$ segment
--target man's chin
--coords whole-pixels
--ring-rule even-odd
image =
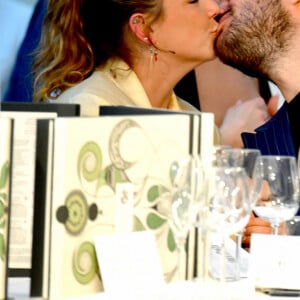
[[[220,32],[215,40],[214,45],[215,51],[217,56],[220,56],[220,54],[222,55],[223,53],[227,51],[227,50],[224,45],[223,38],[223,32]]]
[[[238,68],[239,64],[236,62],[235,58],[237,58],[232,55],[233,52],[231,48],[228,48],[228,45],[225,45],[222,39],[222,35],[220,35],[215,41],[215,50],[216,56],[225,64],[234,67],[234,68]]]

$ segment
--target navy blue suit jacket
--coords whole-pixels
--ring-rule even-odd
[[[254,133],[242,133],[242,138],[245,148],[256,148],[260,150],[263,155],[289,155],[297,157],[300,143],[300,93],[289,103],[285,102],[275,115],[263,125],[257,128]]]
[[[242,137],[245,148],[255,148],[260,150],[263,155],[283,155],[298,156],[298,154],[300,143],[300,93],[289,103],[285,102],[275,115],[266,123],[255,130],[255,133],[242,133]],[[300,216],[300,208],[296,214]]]

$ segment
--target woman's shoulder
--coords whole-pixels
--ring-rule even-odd
[[[112,82],[107,78],[103,75],[103,72],[98,71],[94,71],[89,77],[85,79],[81,82],[71,87],[65,91],[59,96],[59,100],[68,99],[79,94],[84,94],[99,95],[108,89],[112,87]]]
[[[104,73],[100,71],[95,71],[91,76],[87,78],[78,84],[68,89],[61,94],[55,101],[61,103],[75,103],[80,104],[81,110],[81,115],[91,116],[95,116],[99,115],[99,106],[104,105],[115,105],[132,104],[130,99],[115,85],[113,81],[106,77]]]
[[[180,108],[185,111],[198,112],[200,111],[194,106],[185,100],[184,100],[181,98],[177,96],[176,95]]]

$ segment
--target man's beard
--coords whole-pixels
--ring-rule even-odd
[[[260,0],[256,1],[250,0],[242,0],[245,2],[242,8],[238,8],[238,11],[232,10],[233,16],[230,24],[225,30],[221,32],[215,43],[216,53],[223,62],[236,68],[248,75],[258,77],[268,77],[271,69],[281,56],[288,49],[290,38],[293,32],[293,28],[290,17],[281,4],[279,0]]]

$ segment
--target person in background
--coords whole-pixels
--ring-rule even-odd
[[[203,64],[195,68],[195,74],[198,92],[199,93],[201,110],[204,111],[211,111],[215,112],[215,118],[217,126],[221,126],[224,120],[228,108],[256,98],[262,98],[268,105],[269,113],[272,114],[277,110],[278,100],[277,92],[272,90],[268,82],[262,78],[249,77],[238,70],[223,63],[217,58]],[[248,118],[241,118],[243,123]],[[251,110],[250,106],[247,110]],[[271,106],[271,101],[273,105]]]
[[[220,30],[216,43],[216,52],[223,62],[234,67],[251,76],[263,76],[276,84],[285,98],[285,102],[274,116],[253,133],[243,133],[243,140],[246,147],[259,148],[264,155],[287,155],[298,156],[300,140],[300,93],[300,85],[299,81],[300,73],[300,58],[299,54],[300,42],[300,0],[287,1],[281,0],[260,0],[256,1],[248,0],[233,1],[221,0],[225,12],[220,19]],[[252,214],[250,221],[246,227],[244,238],[245,244],[250,244],[251,233],[270,233],[270,224]]]
[[[18,49],[21,43],[26,32],[26,28],[31,17],[33,11],[32,6],[27,1],[13,0],[0,0],[0,34],[1,38],[0,57],[0,100],[3,100],[9,85],[10,75],[14,66],[15,60],[17,55]]]
[[[259,117],[256,111],[265,107],[265,102],[267,104],[269,115],[273,115],[277,110],[279,98],[275,93],[273,97],[267,81],[247,76],[236,69],[224,64],[217,58],[201,64],[183,78],[175,88],[175,92],[184,99],[188,99],[203,112],[213,112],[215,116],[215,123],[220,129],[224,144],[239,148],[243,146],[241,135],[243,131],[254,132],[255,128],[263,124],[266,119],[264,116]]]
[[[4,101],[32,102],[33,86],[32,66],[32,62],[35,51],[40,39],[41,30],[43,21],[47,8],[47,0],[38,0],[35,5],[29,24],[27,28],[25,36],[18,51],[14,67],[11,74],[10,79],[6,93],[4,95]]]

